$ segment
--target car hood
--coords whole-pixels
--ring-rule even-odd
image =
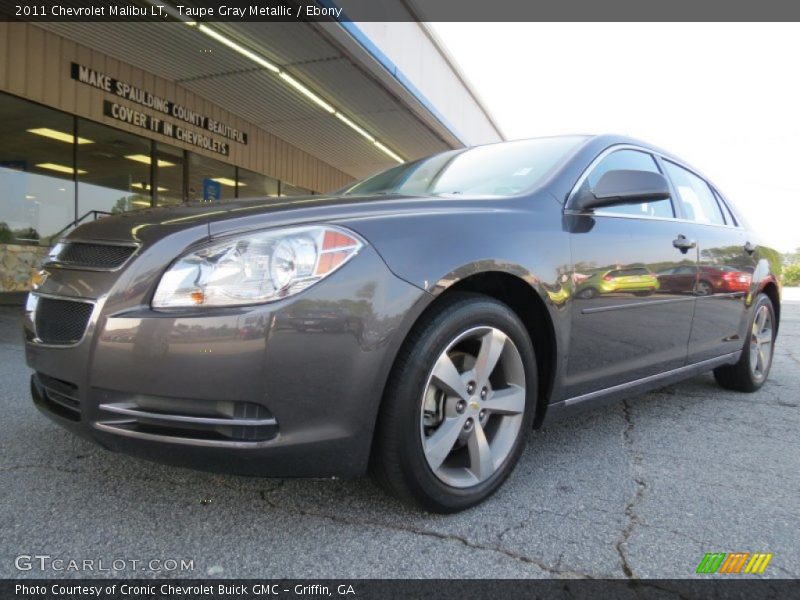
[[[353,196],[316,195],[306,196],[228,201],[223,203],[192,203],[133,211],[101,218],[82,225],[68,235],[67,239],[95,240],[152,243],[175,232],[197,227],[199,234],[214,237],[240,231],[312,222],[347,220],[382,215],[426,212],[484,210],[474,203],[478,200],[459,197],[427,197],[392,195],[374,196]]]

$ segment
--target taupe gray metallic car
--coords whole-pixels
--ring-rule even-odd
[[[432,511],[453,512],[479,503],[499,488],[518,460],[530,430],[570,413],[712,369],[722,387],[749,393],[767,379],[780,318],[779,255],[753,231],[714,185],[678,158],[638,141],[615,136],[565,136],[511,142],[451,151],[384,171],[333,195],[186,205],[131,212],[79,226],[54,248],[42,273],[43,282],[29,295],[25,328],[27,360],[33,371],[31,387],[35,404],[59,424],[108,448],[169,464],[263,476],[359,476],[370,471],[393,492]],[[696,274],[717,264],[751,274],[744,289],[715,289],[699,294],[655,286],[645,294],[619,287],[601,294],[576,294],[594,274],[633,269],[656,273],[687,266]]]

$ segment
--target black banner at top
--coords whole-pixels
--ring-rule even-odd
[[[414,21],[437,22],[473,22],[612,21],[682,21],[686,22],[755,21],[800,21],[800,3],[789,0],[761,0],[757,2],[745,2],[737,0],[582,0],[319,0],[306,2],[287,0],[0,0],[0,20],[18,20],[30,22],[66,21],[91,22],[116,21],[161,22],[178,20],[244,22],[249,21],[302,22],[333,21],[392,22]]]

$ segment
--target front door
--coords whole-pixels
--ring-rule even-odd
[[[692,321],[695,297],[691,290],[662,289],[658,273],[667,273],[683,267],[693,270],[697,268],[697,248],[692,246],[687,224],[676,219],[672,200],[667,200],[598,209],[591,214],[569,215],[574,284],[571,318],[570,346],[567,353],[566,376],[567,397],[574,397],[684,366]],[[618,169],[660,172],[658,165],[650,153],[632,149],[620,149],[607,154],[593,166],[579,187],[593,187],[604,172]]]

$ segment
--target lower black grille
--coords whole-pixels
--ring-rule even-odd
[[[88,324],[94,305],[86,302],[39,297],[35,314],[35,329],[37,338],[44,343],[59,345],[68,345],[77,343],[82,339]]]
[[[114,269],[120,267],[137,249],[133,246],[75,242],[66,242],[54,261],[61,264],[78,267],[101,269]]]
[[[51,411],[64,418],[76,421],[80,420],[80,401],[77,386],[71,383],[50,377],[37,372],[32,379],[33,395]]]

